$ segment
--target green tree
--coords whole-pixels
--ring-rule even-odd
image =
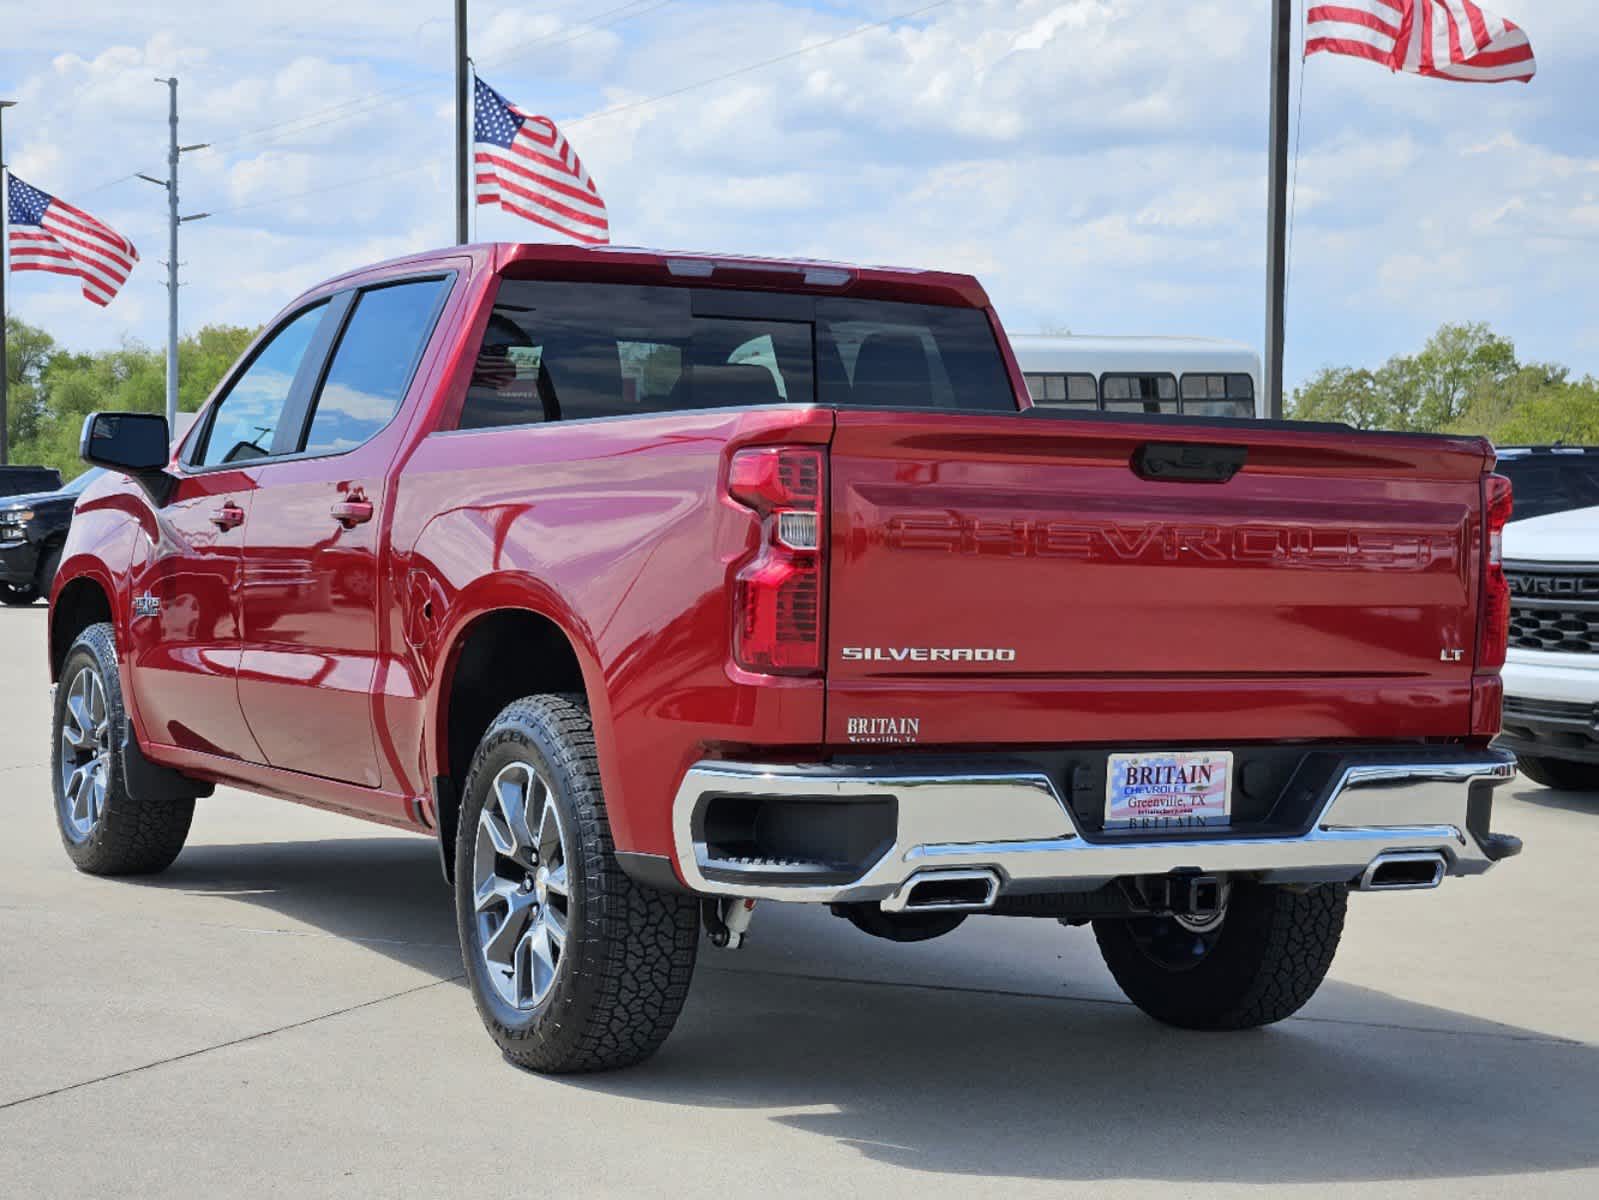
[[[165,404],[165,354],[130,339],[115,350],[88,353],[63,351],[52,346],[45,353],[36,353],[26,428],[14,420],[13,461],[56,466],[69,479],[84,469],[76,450],[82,423],[88,413],[99,410],[163,412]],[[196,411],[255,334],[254,330],[229,326],[207,326],[179,341],[179,406],[182,411]]]
[[[7,427],[10,444],[14,446],[35,436],[44,410],[44,398],[40,382],[43,369],[56,351],[54,340],[47,332],[9,314],[5,317],[5,333],[7,349],[7,369],[4,384],[7,403]]]
[[[1480,323],[1444,324],[1415,355],[1395,355],[1375,371],[1346,367],[1324,367],[1293,393],[1290,412],[1296,419],[1340,421],[1362,429],[1437,431],[1485,436],[1500,444],[1564,442],[1599,444],[1599,381],[1589,378],[1572,381],[1567,368],[1559,364],[1518,362],[1513,342]]]
[[[1391,398],[1379,385],[1377,376],[1369,370],[1344,367],[1327,367],[1319,371],[1292,395],[1290,415],[1297,420],[1341,422],[1364,430],[1397,428],[1398,424]]]
[[[197,411],[226,372],[241,355],[257,334],[258,329],[221,325],[208,325],[179,341],[179,410],[185,412]]]
[[[1396,397],[1411,415],[1410,424],[1415,429],[1440,430],[1461,418],[1474,395],[1487,386],[1498,386],[1520,370],[1512,341],[1493,333],[1485,323],[1443,324],[1415,357],[1392,359],[1388,365],[1395,368]]]

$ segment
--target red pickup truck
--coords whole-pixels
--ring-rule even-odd
[[[1424,888],[1487,869],[1521,844],[1490,829],[1493,788],[1514,776],[1514,758],[1488,746],[1499,727],[1508,599],[1497,548],[1511,497],[1481,439],[1356,433],[1342,427],[1033,409],[995,313],[977,281],[957,274],[614,249],[491,244],[429,253],[337,277],[293,301],[233,368],[175,453],[159,416],[96,413],[84,425],[83,457],[113,470],[81,498],[52,593],[54,804],[67,853],[98,875],[160,871],[181,851],[196,801],[220,782],[435,836],[454,891],[466,973],[485,1024],[512,1061],[546,1072],[609,1068],[643,1059],[666,1038],[684,1002],[703,924],[714,946],[738,946],[759,900],[823,903],[865,933],[902,941],[940,936],[974,914],[1089,924],[1120,987],[1154,1017],[1185,1028],[1237,1030],[1289,1016],[1319,987],[1339,940],[1349,891]]]

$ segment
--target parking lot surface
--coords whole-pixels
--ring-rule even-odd
[[[51,811],[44,607],[0,611],[0,776],[7,820],[0,841],[0,1196],[718,1195],[1118,1195],[1272,1193],[1466,1196],[1599,1195],[1599,872],[1599,800],[1519,784],[1500,794],[1495,826],[1526,838],[1527,853],[1481,879],[1452,881],[1437,892],[1354,897],[1342,950],[1327,984],[1300,1016],[1262,1032],[1213,1036],[1163,1029],[1125,1003],[1101,964],[1090,933],[1040,921],[976,918],[942,941],[904,947],[870,939],[822,910],[763,905],[744,951],[703,950],[685,1018],[660,1055],[642,1068],[610,1075],[546,1080],[508,1067],[481,1028],[461,979],[449,895],[428,840],[227,789],[200,803],[187,850],[164,876],[132,882],[78,876],[60,849]]]

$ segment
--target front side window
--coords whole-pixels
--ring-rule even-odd
[[[1186,415],[1221,417],[1250,418],[1255,415],[1254,388],[1251,375],[1238,373],[1208,373],[1204,374],[1186,374],[1182,377],[1181,392],[1181,411]]]
[[[1106,373],[1100,378],[1105,411],[1114,412],[1132,412],[1150,414],[1175,414],[1178,409],[1176,377],[1168,374],[1118,374]]]
[[[316,402],[304,448],[305,453],[339,453],[361,445],[388,424],[398,410],[433,328],[448,280],[432,279],[373,288],[360,294],[344,327]]]
[[[304,310],[280,327],[217,403],[196,467],[246,462],[269,455],[297,373],[328,305],[324,301]]]

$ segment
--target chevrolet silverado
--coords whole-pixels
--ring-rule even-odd
[[[1119,986],[1151,1016],[1186,1029],[1242,1029],[1286,1018],[1315,993],[1339,944],[1349,891],[1420,889],[1483,872],[1521,845],[1491,828],[1493,789],[1514,775],[1514,756],[1488,746],[1499,727],[1509,598],[1498,549],[1511,498],[1485,441],[1250,420],[1036,409],[986,293],[962,274],[609,248],[485,245],[432,252],[340,276],[302,295],[265,327],[174,451],[159,416],[101,412],[85,421],[83,457],[110,470],[81,497],[51,594],[54,808],[67,854],[83,872],[158,872],[182,850],[197,800],[224,783],[435,837],[451,882],[467,978],[485,1026],[511,1061],[549,1073],[626,1066],[654,1052],[680,1015],[700,941],[736,948],[759,900],[818,903],[868,935],[910,942],[943,935],[975,915],[1089,925]]]

